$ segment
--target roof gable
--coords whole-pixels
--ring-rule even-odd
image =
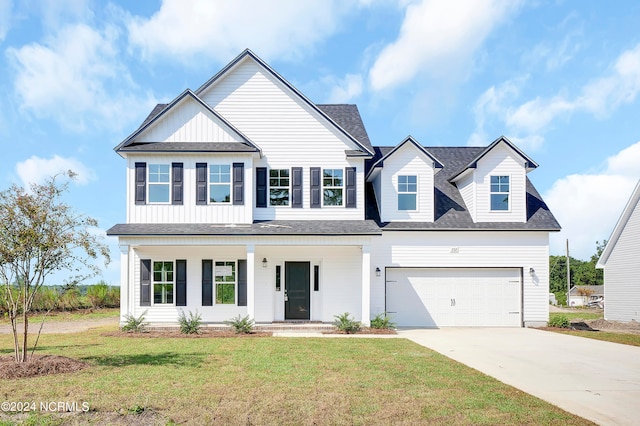
[[[636,185],[629,200],[624,208],[620,217],[614,228],[605,248],[602,253],[596,265],[599,269],[605,267],[608,260],[629,221],[635,209],[639,206],[640,198],[640,180]]]
[[[228,134],[231,140],[226,142],[226,144],[235,142],[243,145],[253,151],[260,151],[259,147],[257,146],[231,124],[204,102],[194,93],[189,89],[187,89],[169,104],[158,104],[140,127],[114,149],[117,152],[139,150],[141,149],[133,149],[137,144],[137,138],[149,131],[163,118],[169,116],[176,109],[185,102],[192,101],[196,103],[199,109],[206,113],[215,123]],[[165,145],[170,143],[157,141],[144,141],[143,144],[147,145],[160,143]],[[153,151],[159,151],[158,147],[154,147]],[[171,150],[175,150],[174,146]]]
[[[198,96],[202,96],[206,91],[210,90],[227,75],[244,62],[250,60],[256,64],[266,73],[271,76],[284,86],[288,91],[308,106],[320,116],[332,127],[347,138],[358,149],[368,156],[373,156],[374,152],[367,136],[356,108],[343,106],[330,106],[320,107],[312,102],[296,88],[250,50],[245,48],[245,50],[200,87],[195,92]],[[358,117],[356,121],[360,121],[359,125],[353,120],[354,110]],[[350,132],[359,133],[355,135]]]
[[[499,145],[504,144],[514,152],[518,156],[524,160],[526,171],[528,172],[538,167],[538,164],[535,162],[522,151],[507,138],[505,136],[501,136],[490,144],[490,145],[481,151],[468,163],[458,171],[449,179],[451,182],[455,182],[465,175],[472,169],[477,169],[477,163],[485,156]]]
[[[367,178],[373,173],[375,169],[380,168],[384,166],[384,162],[390,159],[401,147],[406,146],[411,146],[416,150],[422,155],[426,157],[434,163],[434,168],[437,169],[436,172],[444,167],[442,163],[431,153],[424,147],[416,142],[416,140],[411,136],[407,136],[404,140],[390,150],[385,153],[378,159],[372,164],[367,174]]]

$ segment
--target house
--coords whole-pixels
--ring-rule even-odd
[[[636,186],[615,227],[597,264],[598,268],[604,269],[604,294],[605,300],[604,315],[605,319],[626,322],[634,320],[640,322],[640,181]]]
[[[114,150],[126,160],[126,222],[112,227],[107,233],[119,239],[121,270],[121,316],[145,314],[150,323],[175,324],[181,311],[198,311],[207,324],[247,315],[260,324],[287,321],[332,322],[337,314],[348,312],[366,325],[374,315],[388,312],[400,326],[525,326],[545,324],[548,318],[548,235],[561,228],[526,175],[538,165],[504,136],[484,147],[426,147],[410,136],[392,146],[372,146],[356,105],[316,105],[250,50],[246,50],[195,91],[187,90],[167,104],[158,105],[141,125]]]
[[[577,285],[570,288],[568,306],[580,306],[595,305],[604,300],[604,285]]]

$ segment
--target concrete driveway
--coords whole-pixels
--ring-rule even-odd
[[[533,329],[520,328],[445,328],[441,329],[409,329],[399,330],[399,335],[480,371],[514,387],[547,401],[567,411],[602,425],[640,425],[640,347],[617,344]]]

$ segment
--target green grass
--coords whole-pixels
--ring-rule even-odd
[[[574,312],[553,312],[549,314],[550,320],[554,317],[561,316],[566,316],[570,320],[581,319],[588,320],[599,319],[603,318],[603,312],[580,311],[578,310]]]
[[[120,314],[120,308],[102,308],[98,309],[83,309],[71,311],[58,311],[52,312],[47,316],[45,321],[82,321],[87,319],[118,318]],[[30,319],[30,323],[38,323],[42,321],[44,313],[35,313]]]
[[[640,346],[640,335],[636,334],[599,331],[585,331],[561,329],[554,329],[551,331],[582,337],[605,341],[635,346]]]
[[[163,422],[198,424],[274,424],[283,425],[316,424],[346,425],[395,423],[444,425],[455,424],[491,424],[582,425],[591,423],[423,347],[404,339],[260,338],[184,338],[103,337],[98,330],[85,333],[41,336],[39,353],[62,355],[87,361],[92,366],[79,372],[34,378],[2,381],[1,392],[4,400],[27,401],[67,401],[90,402],[90,413],[71,416],[69,422],[81,422],[112,419],[115,412],[128,417],[153,413]],[[0,354],[9,355],[12,350],[10,336],[3,334],[0,338]],[[56,423],[42,414],[35,419],[42,417],[46,425]]]

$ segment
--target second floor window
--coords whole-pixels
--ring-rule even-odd
[[[211,164],[209,172],[209,203],[229,203],[231,200],[231,180],[230,165],[221,165]]]
[[[170,203],[170,164],[149,164],[148,169],[148,185],[149,203]]]
[[[271,169],[269,172],[269,200],[271,206],[289,206],[290,179],[290,173],[289,169]]]
[[[343,203],[343,169],[323,169],[323,204],[326,206],[341,206]]]
[[[398,210],[411,211],[417,210],[417,175],[398,175]]]
[[[510,185],[509,176],[490,176],[490,206],[492,211],[505,211],[509,210],[509,199]]]

